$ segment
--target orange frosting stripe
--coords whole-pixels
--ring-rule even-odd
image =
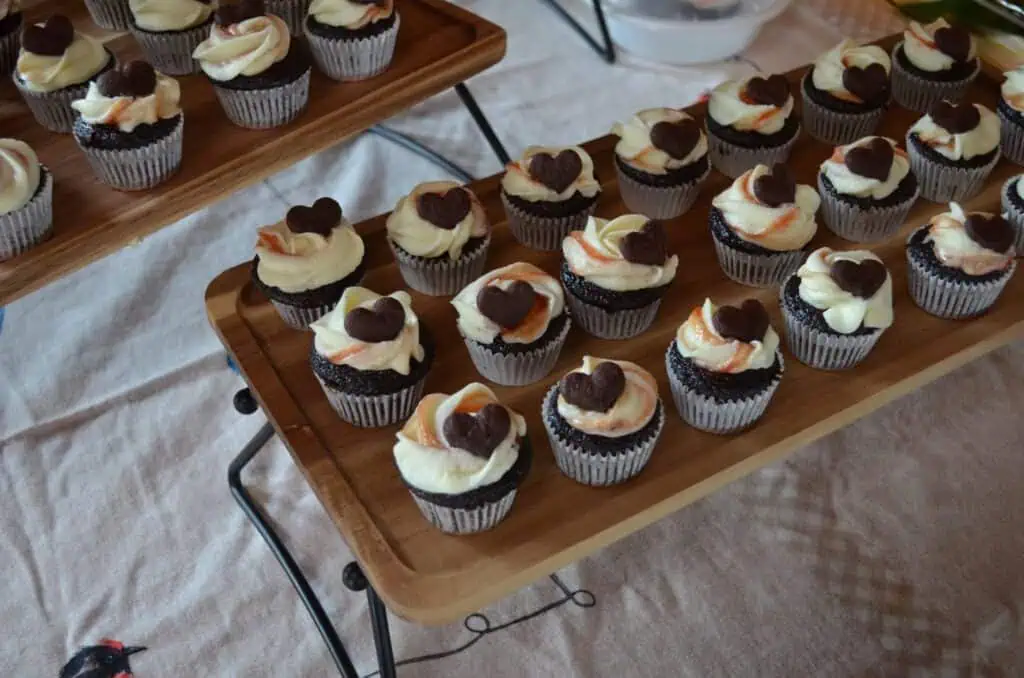
[[[260,230],[258,234],[258,244],[263,246],[274,253],[286,256],[294,256],[284,250],[276,233]]]

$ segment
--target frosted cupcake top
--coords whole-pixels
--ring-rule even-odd
[[[657,383],[650,373],[632,362],[607,360],[587,355],[583,357],[582,366],[566,374],[559,382],[556,409],[559,415],[573,428],[586,434],[614,438],[624,437],[642,430],[655,416],[659,403]]]
[[[964,161],[990,153],[999,147],[1000,141],[1000,122],[996,114],[981,104],[963,103],[958,104],[943,100],[935,104],[928,114],[919,119],[909,130],[909,135],[915,135],[922,142],[944,157],[954,161]]]
[[[750,370],[770,368],[775,364],[780,338],[771,326],[769,316],[764,306],[756,299],[747,299],[738,306],[716,306],[711,299],[705,299],[703,304],[693,309],[687,319],[677,330],[675,345],[681,356],[691,359],[699,367],[713,372],[734,374]]]
[[[86,82],[107,65],[111,57],[100,42],[75,31],[69,19],[62,15],[53,15],[44,23],[27,26],[22,33],[21,48],[14,71],[26,89],[37,92],[52,92],[62,88]]]
[[[573,231],[563,241],[563,255],[571,272],[604,289],[614,291],[631,291],[661,287],[670,283],[675,278],[679,257],[668,254],[666,236],[662,225],[642,215],[628,214],[611,220],[589,217],[584,231]]]
[[[749,170],[733,181],[732,185],[713,199],[712,205],[720,210],[727,225],[739,238],[769,250],[778,251],[791,251],[803,248],[816,234],[815,214],[820,205],[820,197],[811,186],[796,183],[788,169],[780,163],[771,168],[761,164]]]
[[[600,191],[600,183],[595,179],[593,162],[588,153],[578,146],[562,147],[550,147],[532,146],[527,148],[521,158],[508,164],[502,180],[502,188],[506,194],[532,202],[558,202],[567,200],[577,193],[587,198],[596,196]]]
[[[831,157],[822,164],[820,170],[823,176],[827,178],[838,194],[880,200],[893,194],[910,172],[910,165],[906,152],[898,147],[895,141],[885,137],[869,136],[849,144],[836,147]]]
[[[518,459],[523,438],[527,431],[525,418],[502,404],[492,390],[480,383],[471,383],[453,395],[440,393],[428,394],[418,404],[412,416],[398,433],[393,452],[398,469],[405,482],[421,491],[448,495],[461,494],[496,483],[513,467]]]
[[[214,12],[213,2],[204,2],[200,0],[129,0],[129,7],[137,27],[150,32],[166,32],[183,30],[200,25],[207,21]]]
[[[95,81],[90,82],[86,96],[71,103],[72,108],[80,114],[82,120],[91,124],[108,125],[129,133],[141,124],[153,124],[162,119],[172,118],[181,114],[179,85],[176,80],[155,71],[151,65],[143,61],[133,61],[106,72]]]
[[[814,251],[796,273],[800,281],[798,294],[803,301],[822,312],[824,320],[831,330],[840,334],[851,334],[862,328],[881,329],[889,327],[893,321],[892,284],[888,271],[877,255],[865,250],[837,251],[824,247]]]
[[[377,22],[390,18],[394,12],[394,0],[313,0],[310,5],[308,13],[319,23],[336,27],[341,27],[351,30],[358,30]]]
[[[403,290],[384,297],[363,287],[348,287],[333,310],[310,325],[310,329],[314,332],[314,347],[316,352],[333,364],[346,366],[362,371],[392,370],[402,375],[410,374],[412,361],[422,362],[426,354],[421,342],[419,320],[412,308],[410,295]]]
[[[469,239],[486,237],[490,230],[484,210],[473,193],[455,181],[420,183],[408,195],[401,198],[387,220],[386,225],[388,236],[402,249],[412,255],[429,258],[447,257],[451,259],[458,259]]]
[[[17,139],[0,138],[0,216],[17,211],[29,203],[38,190],[41,179],[41,167],[35,151],[27,144]]]
[[[937,215],[930,220],[925,242],[931,242],[936,258],[945,266],[957,269],[970,276],[981,276],[1004,270],[1011,265],[1016,254],[1014,247],[1015,231],[1012,225],[999,215],[979,212],[966,213],[958,203],[950,203],[950,211]]]
[[[815,88],[828,93],[838,99],[857,104],[881,105],[887,101],[890,89],[889,82],[889,75],[891,68],[891,60],[884,50],[875,45],[862,45],[846,38],[835,47],[824,54],[814,63],[812,81]]]
[[[1004,73],[1005,80],[1002,84],[1001,89],[1003,100],[1013,109],[1020,112],[1024,112],[1024,64],[1015,69]]]
[[[530,344],[541,338],[547,331],[551,321],[564,313],[564,295],[560,282],[530,263],[517,262],[488,272],[458,293],[451,301],[458,314],[457,324],[462,336],[483,344],[492,344],[498,337],[508,344]]]
[[[956,66],[973,60],[976,55],[976,46],[974,38],[969,31],[950,25],[945,19],[941,18],[924,26],[913,20],[904,32],[903,51],[910,63],[921,71],[938,72],[950,70]]]
[[[215,20],[210,36],[196,47],[192,55],[199,63],[202,70],[213,80],[223,82],[231,80],[239,76],[254,76],[264,72],[285,58],[289,52],[291,36],[286,23],[280,18],[274,15],[265,14],[262,0],[242,0],[241,2],[221,5],[216,11]]]
[[[755,132],[765,135],[774,134],[782,130],[792,113],[794,104],[788,82],[783,75],[773,75],[767,78],[756,76],[746,80],[732,80],[721,83],[711,91],[708,106],[708,115],[719,125],[731,127],[740,132]]]
[[[639,111],[624,123],[615,123],[611,131],[620,138],[614,150],[624,163],[642,172],[661,175],[673,170],[693,164],[708,154],[707,140],[699,124],[687,113],[669,108],[653,108]]]

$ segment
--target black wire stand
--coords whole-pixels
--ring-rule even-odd
[[[560,18],[564,21],[603,59],[610,64],[614,64],[617,59],[617,53],[608,28],[603,5],[603,0],[591,0],[600,34],[599,38],[595,38],[589,30],[578,22],[575,17],[566,10],[559,0],[540,0],[558,14]]]

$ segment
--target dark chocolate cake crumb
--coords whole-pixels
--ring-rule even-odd
[[[577,192],[567,200],[554,202],[550,201],[542,201],[532,202],[516,196],[504,193],[508,202],[520,210],[535,217],[544,218],[560,218],[575,215],[588,210],[597,200],[597,195],[588,198]]]
[[[142,123],[130,132],[123,131],[114,125],[88,123],[79,116],[74,122],[73,133],[76,139],[83,147],[106,150],[129,150],[141,148],[161,140],[172,134],[181,121],[182,116],[180,113],[174,117],[161,119],[152,124]]]
[[[557,410],[558,389],[556,386],[545,399],[542,415],[552,431],[561,439],[589,453],[605,457],[616,456],[649,442],[658,432],[664,416],[664,409],[660,400],[651,419],[641,430],[622,437],[608,437],[588,434],[572,427]]]
[[[420,332],[420,341],[425,353],[423,361],[411,361],[409,375],[403,375],[393,370],[361,370],[345,365],[336,365],[317,352],[314,341],[310,351],[310,364],[315,374],[326,383],[336,389],[352,395],[371,396],[395,393],[416,383],[426,375],[432,365],[435,354],[435,346],[432,335],[421,325]]]
[[[915,133],[911,133],[908,138],[908,143],[914,147],[919,153],[932,162],[949,167],[954,167],[964,169],[974,169],[984,167],[992,162],[999,150],[998,146],[988,153],[966,160],[955,161],[948,158],[939,153],[931,147],[920,140],[919,136]]]
[[[569,319],[568,313],[564,313],[551,319],[548,328],[543,335],[533,342],[528,344],[506,343],[499,334],[491,344],[484,344],[468,338],[464,341],[484,348],[494,353],[505,355],[521,355],[548,346],[558,338]]]
[[[251,76],[240,75],[230,80],[225,81],[209,80],[216,86],[231,90],[246,91],[276,88],[294,82],[311,69],[311,60],[303,43],[293,40],[288,53],[283,59],[261,73]]]
[[[890,195],[880,199],[840,194],[824,172],[821,176],[821,184],[825,190],[834,200],[863,209],[895,207],[902,204],[912,198],[918,187],[918,182],[914,174],[910,171]]]
[[[862,114],[876,111],[886,107],[886,104],[876,105],[846,101],[838,98],[826,91],[818,89],[813,83],[813,75],[814,67],[812,66],[803,81],[803,91],[810,100],[832,111],[845,114]],[[888,94],[884,100],[888,102]]]
[[[910,257],[917,263],[922,265],[928,271],[949,282],[964,284],[982,284],[998,280],[1007,274],[1007,270],[993,272],[979,276],[971,276],[959,269],[944,265],[936,256],[933,243],[925,240],[928,234],[928,226],[923,226],[913,233],[907,244],[907,250]]]
[[[340,280],[316,289],[293,293],[285,292],[279,288],[263,283],[257,274],[259,259],[257,255],[252,261],[251,270],[251,278],[256,288],[267,297],[276,301],[301,308],[315,308],[321,306],[335,304],[341,297],[345,289],[359,284],[364,276],[367,268],[365,256],[356,269]]]
[[[392,12],[391,16],[379,21],[374,21],[359,29],[351,29],[344,27],[334,26],[317,21],[311,13],[306,19],[306,25],[312,35],[322,38],[336,40],[358,40],[373,37],[381,34],[393,27],[397,19],[397,12]]]
[[[934,82],[954,82],[970,77],[975,71],[978,65],[976,57],[965,62],[955,63],[952,68],[944,71],[932,72],[920,69],[911,63],[901,45],[895,55],[898,62],[905,70],[920,78]]]
[[[738,131],[732,127],[720,124],[709,115],[706,119],[708,131],[727,142],[748,149],[761,149],[778,147],[790,142],[799,133],[799,120],[795,113],[791,113],[782,129],[773,134],[764,135],[754,131]]]
[[[639,309],[649,305],[662,298],[670,285],[640,290],[626,291],[617,291],[607,290],[573,273],[569,268],[567,262],[563,261],[561,266],[560,273],[561,282],[567,291],[583,301],[611,312],[618,311]]]
[[[738,236],[728,225],[721,210],[712,206],[709,211],[709,222],[711,233],[716,240],[729,247],[744,253],[760,256],[778,256],[789,255],[791,252],[781,252],[768,249],[747,241]],[[803,248],[805,252],[809,245]]]
[[[781,300],[786,309],[795,317],[800,319],[805,324],[822,333],[834,336],[866,336],[881,331],[880,329],[864,327],[863,322],[860,327],[852,333],[844,334],[835,331],[827,323],[824,318],[824,312],[815,308],[803,300],[799,295],[800,276],[793,275],[786,283],[783,289]]]
[[[615,161],[618,168],[627,176],[644,185],[655,187],[676,187],[697,181],[706,173],[709,167],[709,160],[706,154],[693,163],[668,171],[664,174],[654,174],[642,171],[629,165],[616,154]]]
[[[783,370],[782,365],[777,355],[775,361],[770,367],[743,371],[738,373],[718,373],[702,368],[691,359],[682,356],[673,340],[668,350],[668,358],[669,368],[674,376],[691,390],[720,403],[748,400],[762,394],[781,378]]]
[[[486,240],[485,236],[468,239],[464,246],[461,257],[464,258],[476,253],[484,244]],[[397,242],[392,241],[392,245],[398,250],[415,261],[422,262],[435,262],[440,259],[448,259],[447,251],[440,256],[434,258],[412,255],[398,245]]]

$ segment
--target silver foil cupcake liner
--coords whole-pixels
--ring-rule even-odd
[[[889,238],[902,228],[909,212],[920,193],[919,187],[911,197],[902,203],[887,207],[872,207],[866,208],[845,202],[825,189],[820,173],[818,179],[818,190],[822,200],[821,206],[823,221],[826,227],[837,235],[847,240],[860,243],[873,242]]]
[[[324,38],[316,35],[303,23],[305,34],[310,46],[312,57],[319,70],[330,78],[339,81],[355,81],[367,79],[378,75],[387,69],[393,59],[401,17],[396,13],[394,24],[384,32],[368,38],[352,40]]]
[[[732,280],[741,284],[753,287],[777,287],[800,267],[805,257],[805,251],[798,250],[770,255],[751,254],[741,251],[722,243],[712,235],[716,253],[723,272]]]
[[[996,302],[1017,267],[1017,261],[1013,260],[1009,269],[999,278],[993,281],[965,283],[946,280],[937,275],[912,257],[908,249],[908,285],[911,297],[918,306],[929,314],[946,319],[963,319],[978,316],[989,310]]]
[[[849,143],[870,135],[876,130],[885,112],[884,107],[877,110],[860,113],[844,113],[831,110],[814,101],[804,93],[801,121],[810,136],[832,145],[840,145]]]
[[[793,138],[784,144],[772,147],[748,148],[733,144],[717,136],[706,127],[707,138],[709,145],[709,156],[714,167],[727,176],[734,179],[750,169],[760,164],[771,166],[776,163],[785,163],[788,159],[793,146],[802,133],[799,125]]]
[[[139,44],[146,59],[159,72],[173,76],[182,76],[200,72],[199,62],[191,58],[195,48],[210,35],[210,22],[205,22],[194,27],[180,31],[164,32],[153,32],[144,30],[132,25],[130,31]]]
[[[515,354],[505,354],[492,351],[485,345],[469,340],[465,341],[472,361],[478,372],[485,378],[497,384],[507,386],[520,386],[536,382],[544,378],[553,370],[573,321],[567,319],[562,332],[547,346],[523,353]]]
[[[0,37],[0,71],[4,74],[10,74],[14,70],[18,56],[20,47],[20,40],[21,30],[15,30],[4,36]]]
[[[999,107],[996,111],[1000,119],[1001,139],[1000,146],[1002,155],[1012,162],[1018,165],[1024,165],[1024,127],[1018,121],[1009,119]]]
[[[521,210],[510,202],[503,191],[502,198],[508,219],[508,226],[512,234],[521,244],[534,249],[553,251],[560,251],[563,240],[571,231],[583,229],[596,208],[596,201],[585,210],[570,216],[555,218],[538,217]]]
[[[304,74],[292,82],[273,88],[253,90],[234,90],[214,85],[214,90],[228,118],[238,126],[251,129],[265,129],[280,126],[291,122],[305,109],[308,102],[311,69],[307,69]]]
[[[710,173],[710,163],[707,171],[696,180],[676,186],[668,187],[648,186],[625,174],[616,162],[619,192],[624,204],[632,212],[642,214],[653,219],[670,219],[678,217],[687,212],[699,197],[701,185]]]
[[[1019,175],[1006,181],[1003,186],[1001,193],[1001,204],[1002,210],[1008,220],[1016,230],[1015,248],[1018,256],[1024,255],[1024,212],[1018,210],[1010,199],[1009,195],[1009,191],[1014,190],[1020,177],[1024,175]]]
[[[128,0],[85,0],[85,4],[94,22],[102,28],[115,31],[128,31],[131,21],[131,15]]]
[[[464,254],[453,261],[446,255],[436,259],[427,259],[413,256],[399,249],[389,237],[388,242],[398,263],[400,272],[406,284],[421,293],[436,296],[453,295],[481,276],[485,271],[490,239],[488,234],[484,243],[471,254]]]
[[[410,418],[422,396],[426,377],[413,384],[395,393],[370,396],[349,394],[336,389],[322,381],[318,376],[317,378],[330,404],[342,419],[348,423],[360,428],[379,428],[403,422]]]
[[[980,58],[977,59],[977,67],[971,75],[963,79],[954,81],[938,81],[922,78],[906,70],[901,64],[897,55],[902,48],[904,42],[900,41],[894,48],[892,54],[892,70],[891,74],[893,99],[902,107],[924,114],[938,101],[946,99],[956,102],[963,97],[980,70]]]
[[[38,123],[50,131],[60,133],[71,133],[74,124],[76,113],[71,106],[72,101],[84,98],[88,90],[88,82],[78,85],[66,87],[53,92],[38,92],[24,87],[17,76],[13,76],[12,80]]]
[[[791,314],[784,303],[781,305],[786,326],[788,344],[791,351],[798,360],[811,367],[826,370],[840,370],[852,368],[864,360],[884,332],[880,330],[864,335],[842,335],[826,334],[807,325]]]
[[[985,166],[977,168],[963,168],[939,163],[927,158],[917,150],[911,142],[908,134],[907,147],[911,168],[919,182],[920,196],[930,201],[940,203],[957,202],[971,198],[982,190],[988,177],[1000,158],[1000,153],[997,148],[994,159]]]
[[[182,114],[175,128],[165,137],[140,148],[111,150],[91,148],[80,145],[95,174],[102,182],[119,190],[142,190],[151,188],[167,180],[177,172],[181,164],[184,118]]]
[[[43,186],[27,204],[15,211],[0,215],[0,262],[23,253],[52,235],[52,208],[53,174],[47,169],[42,178]]]
[[[310,0],[265,0],[265,7],[266,13],[275,15],[284,20],[288,27],[291,35],[298,36],[303,34],[303,27],[310,3]]]
[[[676,350],[673,343],[666,354],[666,367],[674,403],[681,418],[691,427],[710,433],[724,435],[738,432],[749,427],[762,417],[780,383],[785,367],[781,352],[777,352],[776,356],[781,368],[780,376],[762,392],[753,397],[735,401],[719,401],[704,395],[692,389],[679,379],[672,368],[669,355],[671,351]]]
[[[272,299],[271,302],[284,322],[291,328],[300,330],[307,329],[309,325],[325,315],[333,308],[333,304],[307,308],[292,305]]]
[[[653,324],[661,303],[661,299],[641,308],[616,311],[609,311],[583,301],[568,291],[565,296],[573,319],[585,332],[597,338],[619,340],[635,337],[645,331]]]
[[[473,534],[491,529],[507,516],[510,511],[518,489],[514,488],[498,501],[483,504],[473,509],[450,508],[433,503],[412,494],[413,499],[423,515],[428,521],[443,532],[455,535]]]

